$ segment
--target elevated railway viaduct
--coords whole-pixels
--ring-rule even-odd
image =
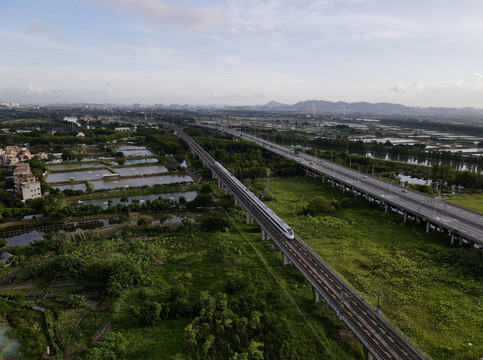
[[[272,239],[282,254],[283,265],[293,264],[303,275],[313,288],[315,302],[323,300],[329,305],[354,333],[364,345],[366,359],[392,360],[401,359],[427,359],[426,355],[404,335],[394,327],[360,295],[340,278],[326,263],[296,237],[291,240],[286,237],[274,223],[274,221],[255,204],[252,196],[234,186],[232,178],[221,171],[216,162],[204,149],[179,128],[169,124],[164,124],[188,144],[190,150],[200,158],[205,166],[211,169],[213,176],[217,178],[220,186],[233,195],[237,204],[243,206],[247,214],[247,223],[257,222],[262,231],[262,240]]]

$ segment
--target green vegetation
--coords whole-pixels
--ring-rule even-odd
[[[208,217],[226,225],[221,232],[207,232],[187,221],[174,233],[156,227],[148,226],[142,230],[118,233],[105,237],[96,236],[54,237],[48,240],[21,248],[13,249],[17,256],[24,256],[16,269],[21,275],[14,285],[30,284],[30,290],[18,291],[17,302],[11,303],[18,307],[23,293],[55,288],[56,298],[40,300],[40,305],[46,308],[52,323],[53,338],[59,353],[55,358],[78,351],[83,359],[125,359],[132,358],[155,359],[187,359],[206,358],[229,359],[287,359],[294,358],[315,359],[332,355],[336,358],[362,359],[362,347],[326,305],[313,303],[311,289],[294,268],[282,266],[280,253],[274,251],[270,243],[261,241],[257,226],[243,225],[244,215],[242,211],[233,209],[230,218],[223,214],[213,214]],[[39,352],[34,355],[39,343],[45,345],[45,329],[31,336],[30,343],[21,339],[23,353],[29,358],[38,358]],[[317,333],[317,337],[292,303],[291,297],[296,300],[300,308]],[[260,255],[271,269],[267,269]],[[271,272],[277,277],[279,283],[272,277]]]
[[[465,207],[483,213],[483,193],[465,193],[463,194],[453,195],[446,200],[457,205]]]
[[[483,327],[483,264],[480,251],[470,247],[451,248],[446,234],[425,234],[423,226],[410,222],[405,225],[399,215],[387,214],[363,200],[354,199],[353,194],[344,194],[321,184],[321,179],[303,178],[271,179],[271,193],[274,211],[288,222],[303,240],[307,241],[310,229],[310,245],[358,290],[363,293],[375,304],[379,288],[382,292],[382,311],[401,329],[435,359],[479,359],[483,351],[483,336],[479,330]],[[336,206],[335,213],[310,216],[300,215],[312,203],[313,199],[322,196]],[[264,183],[259,182],[259,192]]]

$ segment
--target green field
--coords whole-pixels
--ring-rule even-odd
[[[483,193],[471,193],[469,194],[464,194],[452,195],[451,198],[448,198],[447,201],[455,204],[461,206],[474,210],[478,212],[483,213]]]
[[[375,304],[378,288],[382,291],[382,311],[434,359],[480,359],[483,354],[483,265],[481,252],[469,247],[450,248],[448,234],[425,233],[424,227],[413,222],[403,223],[401,216],[385,213],[382,209],[363,200],[356,200],[352,193],[346,194],[322,184],[320,179],[302,178],[271,179],[270,194],[274,199],[266,203],[292,226],[298,236],[307,241],[310,232],[310,245],[358,290],[363,293]],[[322,196],[330,200],[335,198],[346,203],[332,214],[313,216],[301,216],[301,212],[308,202],[316,196]],[[264,185],[259,182],[259,189]]]
[[[311,287],[292,266],[282,266],[281,256],[269,241],[261,241],[258,226],[244,224],[244,212],[233,209],[225,232],[207,232],[188,227],[174,232],[161,231],[157,228],[145,228],[135,231],[99,236],[77,235],[72,241],[66,237],[54,238],[34,246],[36,250],[32,251],[30,247],[14,249],[17,254],[26,256],[21,265],[23,275],[13,285],[3,286],[1,296],[12,299],[12,288],[16,288],[17,308],[11,301],[10,306],[20,311],[24,295],[50,290],[56,293],[57,297],[39,300],[37,304],[46,308],[54,341],[59,347],[58,359],[79,349],[87,349],[78,353],[85,359],[189,359],[193,358],[234,359],[260,359],[260,354],[269,359],[363,359],[362,345],[326,305],[314,303]],[[46,332],[38,331],[27,342],[23,340],[21,349],[26,358],[38,358],[38,348],[46,345]],[[75,299],[97,290],[103,295],[73,306]],[[16,333],[26,332],[41,325],[41,321],[34,324],[25,323],[15,329]],[[107,326],[110,330],[93,345],[93,339]],[[0,300],[0,308],[5,316],[6,309]],[[160,310],[153,316],[153,306]],[[190,333],[197,334],[191,339]]]

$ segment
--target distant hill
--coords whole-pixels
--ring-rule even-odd
[[[273,101],[259,107],[260,109],[271,110],[291,110],[301,112],[312,112],[315,106],[315,111],[320,112],[371,113],[398,114],[412,112],[414,108],[405,106],[400,104],[384,103],[375,103],[375,104],[364,102],[349,103],[340,101],[339,102],[335,102],[320,100],[308,100],[306,101],[302,101],[292,105],[285,104]]]

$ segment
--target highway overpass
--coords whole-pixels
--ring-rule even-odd
[[[345,190],[352,191],[357,195],[362,195],[370,201],[375,201],[385,206],[386,211],[390,209],[397,211],[404,217],[404,222],[409,217],[418,222],[422,221],[426,222],[426,229],[427,233],[432,228],[438,231],[447,231],[451,238],[452,246],[457,240],[461,246],[464,243],[469,243],[478,248],[483,249],[483,214],[444,201],[440,198],[433,197],[349,168],[305,153],[296,153],[291,149],[236,130],[216,127],[216,129],[236,137],[241,138],[255,142],[269,151],[284,157],[292,159],[302,165],[309,174],[320,176],[331,181]],[[209,128],[215,129],[215,127],[203,125]]]

